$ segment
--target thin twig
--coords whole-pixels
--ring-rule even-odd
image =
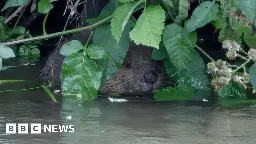
[[[235,70],[232,72],[235,73],[236,72],[248,64],[252,59],[249,59],[241,65]]]
[[[20,19],[25,11],[28,4],[26,4],[18,18],[14,26],[14,28],[15,28],[20,20]]]
[[[56,37],[63,35],[66,35],[79,32],[85,30],[87,30],[95,28],[109,21],[113,16],[112,15],[105,18],[94,24],[87,26],[75,29],[65,31],[61,32],[57,32],[57,33],[50,34],[34,37],[29,38],[25,39],[12,41],[10,42],[0,43],[0,45],[11,45],[23,43],[28,42],[39,40],[48,39]]]
[[[70,12],[64,27],[63,30],[64,32],[66,30],[67,24],[68,24],[70,19],[73,15],[73,13],[74,15],[73,10],[78,8],[75,7],[77,7],[80,1],[81,0],[77,0],[74,6],[70,6]],[[59,47],[61,40],[62,42],[63,36],[61,36],[58,42],[57,47]],[[66,12],[66,10],[69,6],[68,5],[69,1],[67,1],[67,5],[65,10]]]
[[[248,60],[249,59],[239,54],[237,54],[238,57],[244,60]]]
[[[210,60],[214,62],[215,60],[209,55],[201,48],[199,46],[195,45],[196,48]]]
[[[11,16],[6,19],[4,23],[6,24],[12,20],[16,15],[17,17],[17,14],[27,5],[22,5],[24,6],[20,6]]]

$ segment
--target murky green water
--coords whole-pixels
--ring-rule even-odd
[[[57,103],[52,102],[42,89],[35,89],[37,90],[14,92],[10,92],[0,93],[0,143],[29,144],[98,144],[191,144],[256,144],[256,107],[247,107],[227,109],[222,109],[211,106],[182,105],[165,102],[138,102],[116,103],[111,103],[104,100],[91,102],[84,105],[77,105],[64,101]],[[5,134],[5,122],[23,123],[62,124],[75,124],[75,133],[44,133],[40,135],[11,135]],[[38,67],[20,67],[18,68],[13,68],[8,71],[1,72],[0,79],[20,79],[22,78],[32,80],[37,78]],[[20,88],[35,86],[38,84],[34,82],[26,82],[4,85],[0,86],[1,89]],[[72,116],[72,119],[67,119],[67,116]]]

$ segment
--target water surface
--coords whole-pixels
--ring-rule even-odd
[[[42,89],[28,91],[8,92],[0,93],[0,143],[19,144],[113,144],[164,144],[168,143],[175,144],[256,144],[256,107],[251,106],[234,108],[230,109],[226,108],[217,108],[216,106],[175,104],[167,102],[157,102],[147,101],[120,103],[111,103],[106,100],[100,100],[80,105],[75,104],[61,99],[57,95],[58,103],[53,103],[47,95]],[[5,123],[9,122],[20,123],[22,122],[27,123],[57,124],[75,124],[75,133],[44,133],[40,135],[11,135],[5,134]],[[37,75],[38,69],[34,67],[13,68],[7,71],[1,72],[0,77],[2,79],[14,78],[18,79],[22,78],[32,80],[37,79]],[[24,88],[39,85],[37,82],[26,82],[4,85],[0,86],[1,90],[11,88]],[[67,116],[72,116],[71,120],[67,119]],[[16,75],[18,70],[21,75]]]

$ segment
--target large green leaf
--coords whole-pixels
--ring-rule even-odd
[[[142,44],[146,46],[150,46],[158,49],[161,39],[162,32],[164,28],[165,15],[165,11],[162,9],[160,5],[156,5],[154,6],[149,6],[144,9],[144,11],[139,18],[135,26],[131,32],[130,33],[130,37],[137,45]]]
[[[7,9],[8,8],[13,7],[20,6],[24,5],[30,1],[28,0],[8,0],[5,5],[2,9],[1,11],[3,11]]]
[[[176,24],[177,23],[181,23],[183,19],[184,21],[188,16],[188,12],[190,8],[190,4],[188,0],[180,0],[179,3],[179,13],[177,17],[175,19]]]
[[[247,33],[245,33],[244,38],[245,43],[251,48],[256,48],[256,35],[251,35]]]
[[[173,4],[172,0],[162,0],[162,4],[163,3],[168,6],[172,8],[174,8],[174,4]]]
[[[86,53],[90,58],[95,59],[103,59],[105,54],[105,51],[103,47],[100,47],[94,44],[92,44],[86,49]]]
[[[181,101],[179,100],[183,101],[190,100],[194,97],[196,92],[195,89],[194,89],[190,87],[180,86],[176,86],[178,87],[169,87],[162,90],[156,90],[155,93],[154,98],[158,101],[166,101],[170,100]]]
[[[82,53],[77,53],[79,54],[75,54],[65,57],[64,62],[62,68],[62,72],[61,76],[62,80],[62,93],[64,97],[66,97],[76,99],[83,101],[95,99],[97,95],[97,91],[100,85],[102,76],[102,67],[99,67],[95,61],[89,58]]]
[[[192,55],[195,50],[194,49],[195,44],[192,44],[187,35],[185,34],[183,28],[176,24],[170,24],[169,26],[168,24],[164,30],[163,38],[163,42],[165,46],[171,62],[178,70],[181,70],[187,67],[188,65],[192,60]]]
[[[239,33],[239,32],[232,29],[228,27],[223,29],[219,32],[218,40],[221,44],[224,40],[233,40],[240,43],[241,41],[241,33]]]
[[[136,2],[132,2],[121,5],[123,6],[118,7],[114,13],[113,17],[111,21],[111,29],[113,36],[116,38],[117,42],[120,38],[123,31],[131,16],[134,11],[134,9],[143,1],[134,1]]]
[[[117,1],[115,0],[110,0],[110,2],[106,5],[97,18],[88,19],[87,22],[93,24],[91,23],[95,23],[107,17],[112,15],[116,9],[118,5],[117,6]]]
[[[4,59],[11,58],[11,57],[15,57],[15,55],[12,49],[8,47],[5,45],[0,45],[0,57]]]
[[[93,43],[99,46],[104,48],[106,52],[115,62],[116,63],[122,64],[129,47],[130,44],[129,31],[134,24],[132,21],[129,21],[125,28],[119,41],[118,41],[112,36],[111,32],[111,28],[110,24],[107,24],[97,27],[94,33],[93,39]]]
[[[51,4],[51,0],[40,0],[38,4],[38,12],[46,14],[47,13],[53,8],[53,5]]]
[[[193,12],[191,17],[186,24],[186,30],[189,32],[191,32],[197,29],[198,28],[202,27],[207,24],[214,20],[215,20],[216,17],[219,10],[218,4],[217,4],[213,2],[205,1],[196,8]]]
[[[151,57],[153,60],[162,60],[169,57],[168,56],[168,55],[165,47],[163,43],[161,41],[160,46],[160,48],[158,49],[153,49]]]
[[[254,20],[254,19],[256,16],[256,0],[234,0],[234,3],[236,7],[240,9],[245,16],[249,19],[252,24]]]
[[[256,88],[256,63],[250,67],[249,71],[251,78],[251,83],[254,88]]]
[[[234,81],[230,81],[229,83],[219,90],[217,91],[218,95],[222,98],[235,99],[246,99],[246,91],[244,87],[240,84]]]
[[[116,40],[113,36],[112,37],[110,24],[107,24],[97,27],[94,33],[93,39],[93,43],[101,47],[103,47],[108,57],[109,58],[105,60],[106,62],[102,80],[103,85],[112,75],[113,75],[123,62],[127,52],[130,44],[129,31],[134,25],[134,23],[130,20],[129,20],[125,28],[119,41],[116,41]]]
[[[60,54],[64,55],[62,56],[67,56],[73,54],[73,53],[77,53],[78,51],[83,49],[84,47],[80,41],[76,40],[72,40],[72,41],[65,43],[60,50]]]

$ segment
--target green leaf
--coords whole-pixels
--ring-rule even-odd
[[[46,14],[47,13],[53,8],[53,5],[51,4],[51,0],[40,0],[38,4],[38,12]]]
[[[186,24],[186,30],[189,32],[191,32],[197,29],[198,28],[202,27],[214,20],[215,20],[216,17],[219,10],[218,4],[217,4],[213,2],[206,1],[202,3],[201,3],[193,12],[191,17]]]
[[[7,8],[20,6],[24,5],[30,1],[28,0],[8,0],[5,5],[2,9],[1,11],[3,11],[7,9]]]
[[[160,48],[158,49],[153,49],[151,57],[153,60],[162,60],[169,57],[168,56],[168,55],[163,43],[160,43]]]
[[[41,85],[41,86],[48,95],[52,100],[53,102],[57,102],[57,101],[54,95],[49,88],[43,85]]]
[[[129,47],[130,43],[129,33],[130,29],[134,26],[134,24],[130,19],[126,26],[119,41],[115,41],[117,40],[112,36],[111,32],[111,28],[109,24],[107,24],[97,27],[94,33],[93,39],[93,43],[101,47],[103,47],[107,55],[108,60],[104,60],[106,61],[105,66],[103,73],[102,84],[103,84],[112,77],[112,76],[120,66],[123,62]]]
[[[234,31],[233,29],[226,27],[228,28],[222,29],[219,33],[218,40],[221,44],[224,40],[233,40],[239,43],[241,43],[241,38],[242,34],[237,31]]]
[[[191,60],[192,62],[192,55],[195,50],[194,49],[195,44],[191,44],[193,43],[191,42],[186,34],[184,34],[184,31],[179,25],[175,24],[170,24],[169,26],[168,24],[164,30],[163,38],[163,42],[166,48],[169,58],[171,62],[176,68],[176,69],[181,70],[187,67],[190,62]]]
[[[91,24],[95,23],[107,17],[112,15],[116,9],[117,8],[117,4],[116,0],[110,0],[110,2],[106,5],[97,18],[88,19],[87,22]]]
[[[71,55],[65,57],[64,62],[62,66],[62,73],[61,77],[62,81],[62,93],[64,97],[69,98],[77,99],[80,101],[86,101],[95,99],[97,96],[97,91],[100,85],[102,76],[102,68],[98,66],[96,62],[88,57],[84,57],[83,53],[80,53]]]
[[[131,2],[136,0],[117,0],[121,3],[126,3]]]
[[[40,51],[36,45],[22,45],[19,50],[19,56],[29,58],[39,58],[40,56]]]
[[[15,55],[12,49],[8,47],[5,45],[0,45],[0,57],[4,59],[11,58],[11,57],[15,57]]]
[[[178,86],[176,87],[169,87],[162,90],[156,90],[155,93],[154,97],[156,100],[157,101],[165,101],[172,100],[181,101],[190,100],[194,97],[196,93],[195,89],[194,89],[190,87]]]
[[[254,21],[255,16],[256,18],[256,1],[254,0],[234,0],[234,5],[242,11],[242,12],[250,21],[252,24]]]
[[[212,96],[212,92],[209,80],[208,75],[206,72],[205,66],[204,62],[200,56],[195,52],[192,56],[193,61],[190,62],[186,68],[180,71],[180,70],[175,69],[175,68],[171,62],[167,59],[164,60],[165,67],[167,72],[170,77],[180,85],[182,86],[191,87],[197,90],[196,97],[206,98],[210,98],[208,97]]]
[[[108,56],[116,62],[114,63],[122,64],[129,47],[130,44],[129,31],[134,24],[132,21],[129,21],[123,32],[121,37],[119,41],[118,41],[112,36],[111,31],[111,26],[108,24],[107,24],[97,27],[94,33],[93,39],[93,43],[99,46],[104,48]]]
[[[246,99],[246,91],[244,87],[240,84],[234,81],[230,81],[229,83],[219,90],[217,91],[218,95],[222,98],[235,99]]]
[[[119,68],[119,65],[114,62],[113,59],[109,58],[107,60],[106,58],[104,65],[105,63],[105,67],[104,68],[102,77],[101,82],[101,86],[104,86],[109,79],[114,75]]]
[[[123,31],[124,30],[127,23],[131,16],[134,11],[134,10],[142,1],[137,2],[137,1],[133,2],[132,2],[121,5],[123,6],[118,7],[114,13],[113,17],[111,21],[111,29],[113,36],[116,38],[117,42],[120,38]]]
[[[162,0],[162,4],[163,3],[168,6],[172,8],[174,8],[174,4],[173,4],[172,0]]]
[[[175,22],[178,23],[180,23],[188,17],[188,12],[190,8],[190,4],[188,0],[180,0],[179,3],[179,13],[177,17],[175,18]]]
[[[213,26],[217,29],[224,29],[227,25],[225,18],[224,19],[222,13],[219,13],[214,21],[212,21]]]
[[[244,38],[245,43],[251,48],[256,48],[256,35],[251,35],[247,33],[245,33]]]
[[[104,57],[105,53],[105,51],[103,47],[100,47],[94,44],[92,44],[86,49],[86,53],[90,58],[95,59],[102,59]]]
[[[80,41],[76,40],[71,40],[73,41],[70,41],[64,44],[60,50],[60,54],[64,55],[62,56],[67,56],[73,54],[73,53],[77,53],[78,51],[83,49],[84,47]]]
[[[249,70],[249,73],[251,77],[251,83],[254,89],[255,87],[256,89],[256,63],[252,65]]]
[[[130,37],[137,45],[142,44],[146,46],[150,46],[158,49],[161,39],[162,32],[164,28],[165,15],[165,11],[162,9],[160,5],[155,5],[157,6],[149,6],[144,9],[144,11],[139,18],[135,26],[131,32],[130,33]]]

